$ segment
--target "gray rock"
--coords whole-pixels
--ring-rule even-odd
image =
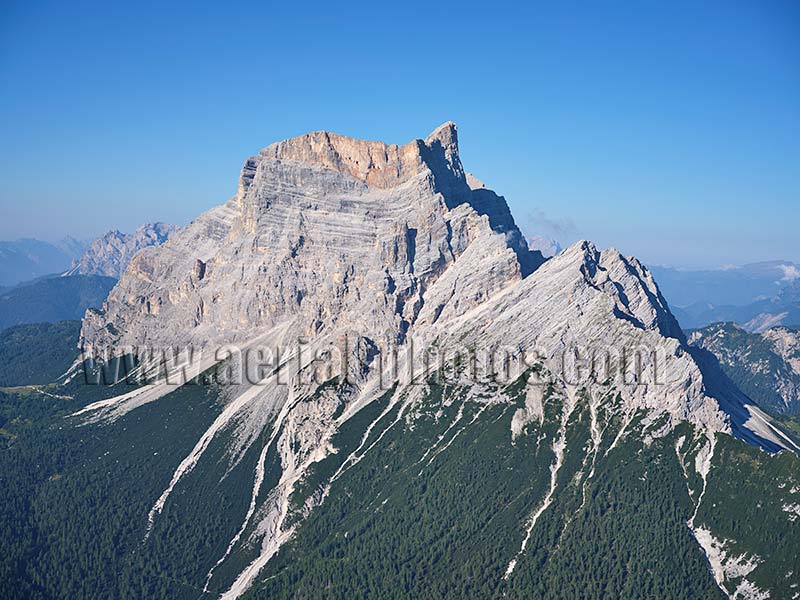
[[[565,357],[609,350],[621,366],[626,360],[620,355],[642,349],[661,360],[633,378],[614,382],[631,410],[646,408],[712,431],[728,432],[774,449],[787,442],[722,374],[698,363],[646,266],[612,249],[600,252],[589,242],[579,242],[545,263],[540,253],[529,250],[504,200],[465,172],[459,159],[456,126],[447,122],[425,139],[398,146],[318,132],[272,144],[244,163],[236,196],[172,235],[163,245],[146,248],[137,253],[100,311],[87,311],[82,327],[82,341],[95,351],[123,354],[136,346],[214,348],[233,343],[245,345],[265,335],[289,348],[302,339],[308,352],[319,352],[343,339],[356,340],[348,348],[348,365],[360,364],[358,379],[366,382],[378,369],[369,362],[413,341],[415,348],[514,348],[518,354],[537,352],[547,369],[570,385],[594,386],[600,381],[570,382],[565,371]],[[255,422],[267,422],[286,400],[286,392],[276,391]],[[286,375],[292,381],[303,375],[301,363]],[[420,359],[419,353],[408,359],[412,365]]]
[[[561,252],[563,248],[559,242],[554,239],[536,235],[535,235],[525,237],[528,245],[531,250],[538,250],[546,258],[550,258]]]
[[[716,323],[692,332],[689,343],[713,353],[724,370],[738,386],[763,407],[775,413],[800,414],[800,331],[782,326],[771,328],[762,333],[753,333],[732,323]]]
[[[103,236],[94,241],[78,260],[74,261],[72,267],[63,275],[101,275],[109,277],[119,278],[125,270],[133,256],[142,248],[160,245],[179,228],[175,226],[162,223],[150,223],[140,227],[132,234],[126,234],[115,230],[106,232]]]

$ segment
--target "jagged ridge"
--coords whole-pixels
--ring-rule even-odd
[[[93,242],[78,260],[73,262],[72,266],[63,276],[82,275],[100,275],[110,277],[119,278],[125,270],[133,256],[142,248],[159,245],[166,241],[178,228],[175,226],[162,223],[149,223],[141,226],[132,234],[126,234],[116,230],[109,231]]]

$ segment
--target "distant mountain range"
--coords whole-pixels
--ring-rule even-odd
[[[557,240],[537,235],[533,235],[531,236],[526,236],[526,240],[530,249],[541,252],[545,258],[550,258],[562,251],[562,246]]]
[[[73,261],[82,255],[88,249],[89,243],[67,237],[56,244],[34,239],[21,239],[14,241],[0,241],[0,286],[6,288],[22,282],[48,275],[62,272],[69,268]]]
[[[789,261],[770,261],[726,269],[690,271],[658,266],[650,268],[676,318],[684,329],[695,329],[712,323],[727,321],[734,322],[750,331],[762,332],[776,325],[800,326],[800,265]]]
[[[681,308],[673,308],[673,312],[681,325],[685,329],[693,329],[720,322],[733,322],[750,332],[761,333],[775,326],[782,325],[795,327],[800,325],[800,303],[796,300],[785,300],[785,295],[781,294],[773,298],[762,300],[741,306],[730,305],[716,306],[702,302]]]
[[[110,277],[77,275],[68,277],[48,277],[35,280],[6,290],[0,293],[0,330],[15,325],[81,319],[88,307],[99,308],[115,284],[117,280]]]
[[[783,289],[800,280],[800,265],[789,261],[779,261],[775,260],[719,269],[691,270],[660,266],[649,267],[671,305],[682,307],[701,302],[706,302],[715,305],[744,305],[776,296]]]
[[[134,255],[143,248],[160,244],[167,240],[170,235],[177,230],[177,226],[157,222],[143,225],[130,235],[117,230],[109,231],[93,242],[76,263],[67,271],[64,275],[100,275],[110,277],[119,278]]]
[[[689,337],[690,344],[708,350],[714,354],[725,372],[739,388],[762,407],[773,413],[800,415],[800,330],[783,327],[772,328],[762,333],[751,333],[731,323],[716,323],[692,332]]]
[[[39,323],[82,318],[87,308],[99,308],[134,255],[143,248],[163,243],[178,227],[161,223],[144,224],[132,234],[109,231],[89,245],[69,237],[55,245],[31,239],[0,243],[0,264],[5,284],[0,291],[0,330],[15,325],[31,323]]]
[[[142,248],[162,243],[179,227],[172,225],[157,222],[144,224],[131,234],[112,229],[93,241],[76,239],[68,236],[57,242],[53,243],[31,238],[24,238],[13,241],[0,241],[0,290],[5,289],[46,276],[61,274],[68,275],[101,275],[118,279],[135,253]]]

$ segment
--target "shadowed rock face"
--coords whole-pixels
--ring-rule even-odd
[[[429,302],[443,303],[439,296],[456,296],[463,310],[533,271],[543,260],[540,254],[529,251],[503,198],[486,189],[471,190],[458,155],[456,125],[447,122],[425,139],[398,146],[317,132],[273,144],[245,162],[236,196],[226,204],[206,212],[162,246],[137,253],[100,313],[89,313],[84,321],[83,338],[95,346],[192,343],[206,345],[247,339],[280,322],[292,319],[294,335],[309,335],[339,327],[376,339],[401,340],[414,325],[423,306]],[[457,262],[462,275],[453,289],[435,290],[434,283]]]
[[[690,343],[713,354],[719,362],[721,367],[740,388],[767,410],[791,415],[800,413],[800,331],[784,327],[775,327],[763,333],[751,333],[733,323],[716,323],[692,332],[689,339]]]

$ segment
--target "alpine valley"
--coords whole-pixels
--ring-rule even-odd
[[[68,323],[14,330],[0,341],[34,350],[35,373],[25,361],[4,360],[0,376],[0,513],[5,547],[0,555],[0,595],[4,598],[432,598],[738,598],[754,600],[800,598],[800,450],[790,430],[764,412],[734,384],[709,351],[689,344],[651,274],[637,259],[581,241],[547,259],[528,246],[503,199],[462,168],[455,124],[448,122],[423,139],[398,146],[317,132],[273,144],[245,161],[234,198],[134,254],[101,309],[88,309],[80,327]]]

